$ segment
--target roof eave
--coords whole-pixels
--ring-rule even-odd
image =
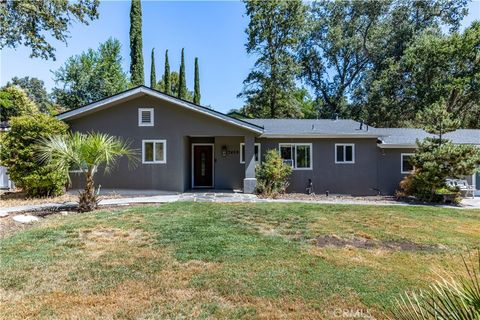
[[[374,134],[370,135],[366,134],[315,134],[287,134],[289,135],[283,134],[270,134],[266,133],[268,134],[263,134],[259,137],[262,138],[322,138],[320,139],[327,138],[379,138],[380,136],[381,135]]]
[[[390,144],[381,143],[377,144],[378,147],[384,149],[390,149],[407,148],[417,148],[417,145],[415,144]]]

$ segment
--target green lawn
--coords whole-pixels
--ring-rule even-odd
[[[426,207],[399,207],[293,204],[249,204],[175,203],[169,205],[136,207],[65,216],[51,216],[29,230],[22,231],[0,241],[0,319],[24,318],[192,319],[253,319],[328,319],[345,309],[367,312],[382,320],[398,294],[408,289],[423,287],[436,277],[433,271],[446,267],[461,268],[459,256],[480,245],[480,211],[446,209]],[[395,241],[436,246],[434,251],[405,251],[376,248],[362,249],[351,247],[317,247],[315,238],[327,235],[348,239],[355,237],[372,239],[376,241]]]

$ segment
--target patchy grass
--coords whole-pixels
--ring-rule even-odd
[[[339,310],[362,310],[382,320],[391,307],[393,299],[400,293],[408,289],[425,286],[432,279],[435,269],[447,267],[461,268],[460,254],[465,254],[480,245],[480,211],[446,209],[426,207],[389,207],[303,204],[249,204],[176,203],[160,206],[147,206],[96,212],[88,214],[49,217],[36,226],[0,240],[0,318],[19,319],[32,318],[125,319],[148,318],[241,319],[325,319],[334,318]],[[432,246],[439,250],[393,250],[380,247],[360,248],[350,246],[318,247],[316,238],[330,236],[348,240],[362,238],[377,242],[393,241]]]

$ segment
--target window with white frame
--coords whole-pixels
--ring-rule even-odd
[[[138,125],[141,126],[154,126],[154,109],[152,108],[139,108],[138,111]]]
[[[147,164],[162,163],[166,163],[166,140],[142,140],[142,163]]]
[[[304,144],[300,143],[296,144],[282,143],[279,146],[280,155],[284,162],[285,163],[291,165],[293,169],[300,170],[312,170],[312,144]]]
[[[415,154],[409,153],[402,153],[401,156],[401,173],[404,174],[409,174],[414,168],[412,164],[411,163],[411,157]]]
[[[255,162],[258,163],[260,162],[260,154],[261,148],[260,143],[255,143],[254,148],[254,150]],[[245,163],[245,145],[244,143],[240,143],[240,163]]]
[[[355,145],[353,144],[335,144],[335,163],[340,164],[351,164],[355,163]]]

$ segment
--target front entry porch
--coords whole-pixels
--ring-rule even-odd
[[[189,136],[186,141],[187,157],[187,165],[188,175],[186,173],[185,190],[191,189],[200,192],[206,189],[218,191],[219,190],[242,190],[243,193],[250,194],[254,192],[256,187],[255,168],[255,136],[221,136],[207,137]]]

